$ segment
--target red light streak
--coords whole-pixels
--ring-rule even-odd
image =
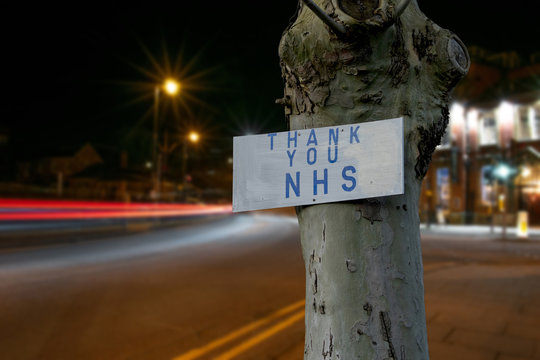
[[[213,205],[179,204],[136,203],[95,202],[73,201],[39,200],[15,199],[0,199],[0,221],[35,220],[60,220],[85,219],[130,218],[165,217],[195,216],[200,215],[223,214],[230,213],[232,210],[231,205]]]

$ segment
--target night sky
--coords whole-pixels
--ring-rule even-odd
[[[233,135],[286,130],[282,108],[273,102],[282,96],[283,87],[277,53],[280,36],[298,7],[295,0],[265,1],[241,0],[232,2],[203,1],[101,2],[74,2],[69,6],[48,3],[3,5],[3,18],[11,20],[2,22],[2,62],[4,91],[2,96],[0,128],[10,131],[10,151],[13,158],[30,158],[51,155],[91,142],[130,151],[130,160],[143,161],[151,140],[154,76],[159,74],[153,60],[162,70],[178,61],[180,71],[190,80],[181,102],[163,98],[160,119],[171,134],[193,127],[203,133],[208,147],[229,147]],[[494,51],[515,50],[525,55],[540,50],[537,1],[523,1],[504,7],[493,1],[419,0],[421,9],[442,27],[452,30],[468,45],[478,45]]]

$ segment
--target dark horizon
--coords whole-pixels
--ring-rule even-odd
[[[150,146],[150,133],[152,128],[153,82],[148,73],[157,73],[149,53],[164,67],[166,54],[173,62],[179,52],[183,65],[195,61],[186,75],[197,77],[196,87],[184,99],[189,107],[181,106],[176,116],[164,98],[160,121],[169,124],[171,133],[187,122],[192,126],[198,126],[217,147],[227,147],[233,135],[286,130],[286,125],[281,107],[273,102],[282,96],[282,82],[277,51],[281,34],[295,13],[297,1],[281,1],[262,4],[243,0],[231,6],[209,3],[170,4],[165,2],[125,4],[88,3],[82,10],[56,5],[34,5],[29,9],[16,4],[10,5],[5,14],[13,18],[21,30],[3,24],[4,43],[8,50],[3,60],[9,88],[2,101],[2,127],[10,133],[11,157],[27,159],[57,154],[90,142],[133,152],[133,159],[143,159],[142,149]],[[534,19],[535,3],[527,0],[519,7],[498,8],[488,1],[479,1],[471,5],[464,1],[440,2],[420,1],[419,6],[424,13],[442,27],[452,30],[469,46],[476,45],[495,52],[514,50],[526,57],[538,49],[532,47],[540,36]]]

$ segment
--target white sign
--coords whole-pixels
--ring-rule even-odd
[[[235,137],[233,145],[233,212],[341,201],[374,197],[402,194],[404,190],[403,171],[403,118],[391,119],[371,122],[257,135]]]

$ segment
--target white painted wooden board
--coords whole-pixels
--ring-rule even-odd
[[[374,197],[402,194],[404,190],[403,169],[403,118],[396,118],[371,122],[257,135],[234,137],[233,146],[233,212],[342,201]]]

